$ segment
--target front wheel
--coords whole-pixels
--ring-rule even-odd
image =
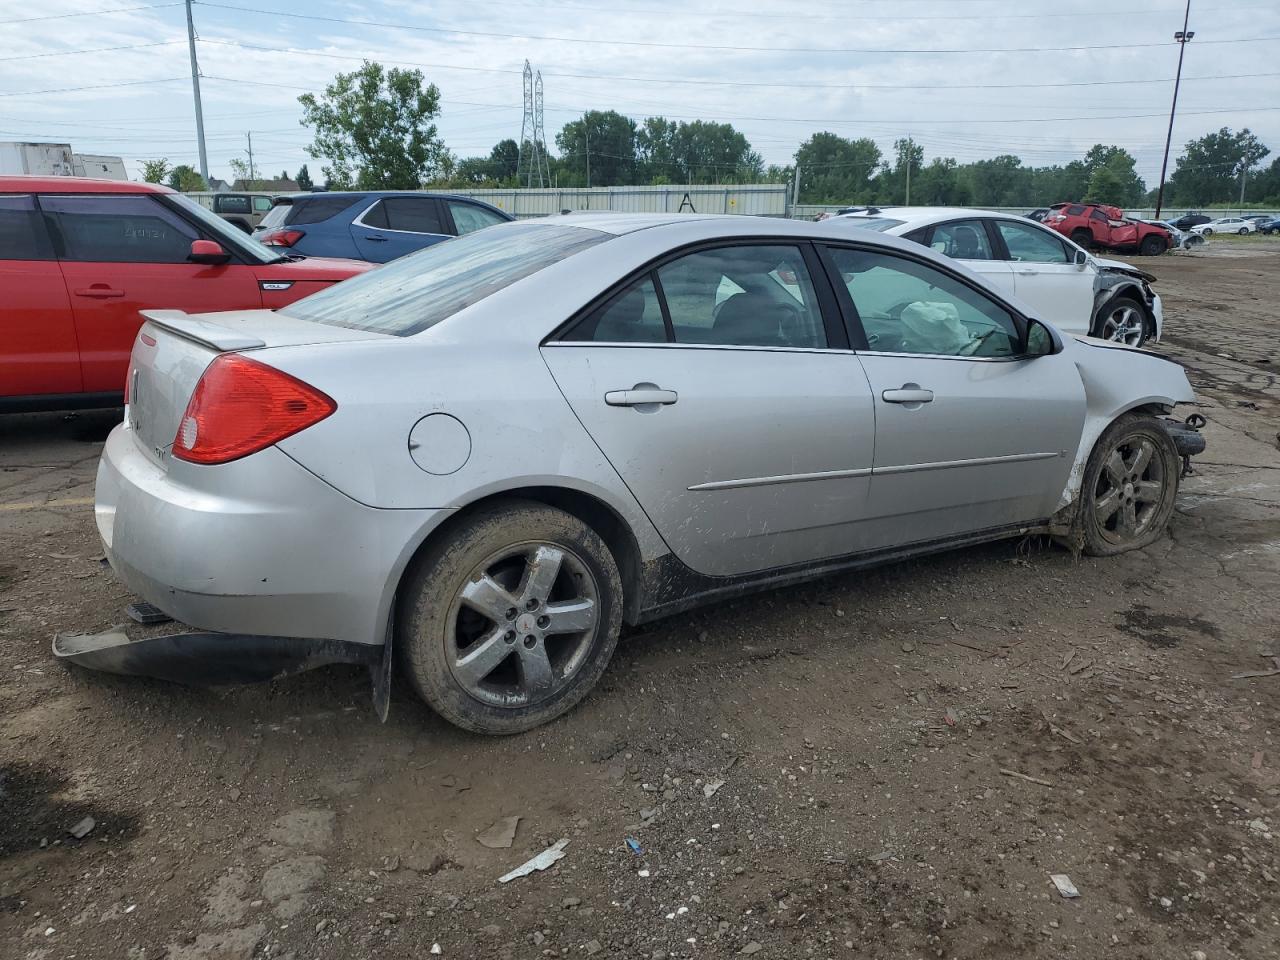
[[[1079,508],[1079,519],[1085,553],[1095,556],[1110,556],[1147,546],[1161,536],[1173,512],[1179,481],[1179,459],[1173,442],[1156,417],[1131,412],[1119,418],[1102,433],[1086,465]]]
[[[1160,237],[1152,235],[1144,238],[1141,243],[1139,250],[1140,255],[1145,256],[1158,256],[1164,253],[1167,248],[1166,242]]]
[[[1237,232],[1238,235],[1243,236],[1247,235],[1249,231],[1247,228],[1241,227]]]
[[[1140,347],[1145,341],[1147,332],[1145,311],[1140,303],[1129,295],[1119,295],[1107,302],[1099,311],[1095,319],[1093,336],[1134,347]]]
[[[1207,228],[1201,231],[1201,235],[1205,237],[1211,236],[1215,232],[1211,229]]]
[[[470,731],[496,735],[523,732],[563,714],[577,704],[598,681],[613,654],[620,632],[623,594],[617,563],[606,544],[592,529],[572,515],[540,503],[512,500],[481,510],[454,528],[418,558],[401,588],[398,646],[409,678],[423,699],[448,721]]]

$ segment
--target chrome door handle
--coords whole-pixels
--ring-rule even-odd
[[[605,393],[604,398],[607,405],[616,406],[638,407],[644,405],[670,405],[676,403],[678,399],[678,395],[675,391],[662,389],[649,385],[638,384],[631,389],[610,391]]]
[[[886,403],[905,404],[920,404],[932,402],[935,394],[931,390],[922,388],[915,384],[904,384],[902,388],[882,391],[882,398]]]

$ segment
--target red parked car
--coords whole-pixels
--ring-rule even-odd
[[[142,321],[140,309],[169,308],[193,312],[280,307],[372,267],[368,263],[334,259],[282,257],[182,195],[158,185],[64,177],[0,176],[0,411],[108,406],[121,403],[130,351]]]
[[[1082,203],[1059,203],[1051,206],[1040,222],[1044,225],[1068,237],[1080,247],[1134,251],[1143,256],[1157,256],[1174,246],[1171,233],[1162,227],[1148,222],[1126,218],[1123,210],[1109,205]]]

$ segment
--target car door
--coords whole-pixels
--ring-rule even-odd
[[[187,260],[194,239],[220,239],[201,230],[151,194],[41,195],[39,204],[52,223],[53,237],[70,297],[79,349],[83,389],[87,392],[122,392],[132,343],[143,320],[138,311],[148,308],[170,308],[196,313],[261,307],[261,296],[253,267],[233,260],[225,265],[197,265]]]
[[[1097,208],[1090,209],[1088,220],[1089,228],[1093,239],[1098,245],[1107,246],[1111,241],[1111,232],[1110,221],[1106,214]]]
[[[875,452],[864,534],[875,547],[894,547],[1043,520],[1053,514],[1071,469],[1085,418],[1085,394],[1077,370],[1066,355],[1025,357],[1025,321],[997,299],[925,261],[881,251],[833,246],[828,248],[832,277],[838,277],[837,292],[866,347],[859,354],[874,396],[876,417]]]
[[[565,333],[543,347],[543,357],[576,415],[629,488],[677,557],[706,576],[741,574],[855,552],[863,547],[861,528],[869,487],[874,437],[871,395],[857,356],[848,348],[828,289],[814,283],[816,261],[809,246],[778,242],[713,245],[674,257],[639,276],[580,316]]]
[[[0,334],[0,398],[37,395],[74,394],[82,392],[78,347],[69,295],[33,194],[0,195]]]
[[[395,196],[382,198],[368,208],[352,223],[351,233],[362,258],[374,262],[386,262],[449,238],[450,233],[440,201],[434,197]]]
[[[1023,302],[1035,310],[1033,316],[1048,321],[1061,331],[1074,334],[1088,334],[1092,326],[1096,269],[1087,263],[1076,264],[1076,248],[1054,233],[1031,223],[1016,220],[994,219],[989,221],[994,227],[1003,257],[1008,259],[1013,281],[1013,293]]]
[[[933,225],[929,232],[928,246],[938,252],[962,262],[968,268],[981,275],[996,289],[1010,294],[1014,292],[1015,283],[1010,266],[999,254],[983,220],[971,218]]]

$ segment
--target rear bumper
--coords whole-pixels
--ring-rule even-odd
[[[141,450],[128,426],[120,425],[109,436],[98,468],[95,507],[97,525],[110,565],[131,589],[177,620],[201,629],[228,633],[334,640],[364,644],[382,644],[393,589],[415,546],[443,511],[374,509],[352,501],[274,447],[229,464],[208,468],[170,459],[163,468]]]

